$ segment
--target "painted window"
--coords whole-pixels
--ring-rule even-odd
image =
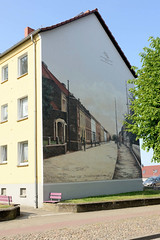
[[[28,55],[27,54],[23,55],[23,56],[19,58],[19,76],[21,76],[27,73],[28,73]]]
[[[0,162],[3,163],[7,163],[7,145],[3,145],[5,146],[1,146],[0,149],[0,158],[1,156]]]
[[[7,80],[8,80],[8,65],[7,65],[3,67],[2,70],[2,82],[3,82]]]
[[[24,141],[26,142],[19,142],[18,145],[18,161],[19,165],[23,165],[28,164],[28,141]]]
[[[23,97],[25,98],[18,99],[18,119],[21,119],[29,117],[28,116],[28,97]]]
[[[8,120],[8,104],[6,104],[2,106],[1,109],[1,121],[3,122]]]

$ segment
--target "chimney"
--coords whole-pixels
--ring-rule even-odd
[[[90,10],[88,10],[83,13],[86,14],[90,12]]]
[[[27,37],[30,33],[34,31],[36,29],[29,28],[31,27],[26,27],[25,30],[25,37]]]

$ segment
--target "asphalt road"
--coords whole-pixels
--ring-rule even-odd
[[[59,240],[63,239],[68,240],[72,239],[77,240],[77,239],[88,240],[100,240],[105,239],[109,240],[116,239],[114,240],[120,239],[124,240],[125,239],[160,239],[160,205],[142,207],[103,211],[82,213],[61,213],[57,214],[50,211],[39,209],[25,208],[21,208],[21,216],[14,220],[0,223],[0,239],[3,240],[23,240],[35,240],[33,239],[42,240],[53,239]]]

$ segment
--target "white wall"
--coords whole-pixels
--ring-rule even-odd
[[[44,184],[44,201],[48,200],[49,194],[51,192],[61,192],[62,194],[62,200],[78,198],[93,196],[108,195],[128,192],[141,191],[143,190],[142,183],[142,179],[136,179],[132,180],[119,180],[109,181],[89,182],[69,183],[46,184]]]
[[[111,135],[116,133],[115,114],[115,98],[117,105],[118,127],[119,132],[123,123],[124,114],[127,113],[126,100],[126,81],[134,77],[124,62],[109,38],[98,20],[94,14],[88,16],[50,31],[43,32],[41,33],[42,41],[42,59],[47,65],[49,69],[58,79],[60,81],[66,84],[68,79],[70,82],[70,91],[74,94],[76,98],[79,98],[84,105]],[[92,195],[108,194],[122,192],[142,190],[142,184],[141,179],[130,180],[101,181],[97,182],[71,183],[53,183],[44,185],[44,198],[47,199],[49,191],[62,191],[64,198],[80,197]]]
[[[78,99],[79,97],[85,106],[90,111],[97,120],[101,122],[105,129],[108,130],[111,134],[115,133],[115,123],[112,121],[115,117],[114,106],[115,108],[115,97],[117,100],[117,106],[119,122],[118,122],[119,130],[123,119],[122,112],[127,113],[126,104],[126,96],[125,81],[133,78],[133,76],[108,37],[94,14],[93,14],[50,31],[42,33],[42,59],[47,64],[49,69],[60,81],[65,83],[70,79],[70,90]]]

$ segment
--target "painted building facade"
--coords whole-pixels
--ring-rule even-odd
[[[0,134],[0,177],[0,188],[1,194],[12,195],[14,203],[39,207],[43,206],[43,201],[48,199],[49,191],[62,192],[63,199],[115,193],[142,189],[141,170],[127,146],[122,143],[120,148],[111,140],[113,135],[118,136],[122,127],[123,117],[126,112],[126,89],[125,84],[127,80],[136,77],[127,59],[96,8],[59,24],[49,27],[36,30],[28,28],[24,39],[0,55],[0,109],[1,113]],[[117,172],[120,156],[125,163],[126,168],[123,172]],[[96,143],[96,146],[85,150],[81,150],[84,139],[86,145]],[[133,169],[130,169],[129,161],[134,162]],[[66,88],[68,78],[70,83],[70,90]],[[117,103],[116,113],[118,118],[115,118],[115,99]],[[129,156],[126,160],[123,152],[128,152]],[[102,142],[106,144],[97,144]]]

